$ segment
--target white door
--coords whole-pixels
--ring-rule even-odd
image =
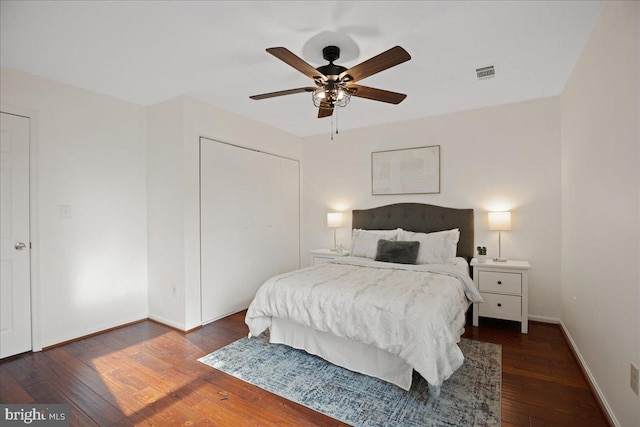
[[[202,322],[206,323],[231,313],[247,308],[260,285],[271,276],[299,268],[299,162],[273,155],[202,138],[201,143],[200,193],[201,213],[201,293]]]
[[[6,357],[31,350],[31,315],[29,217],[29,118],[1,113],[0,128],[0,156],[1,160],[0,177],[0,234],[1,240],[0,259],[0,358]]]

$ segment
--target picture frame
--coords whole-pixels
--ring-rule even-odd
[[[371,171],[372,195],[422,194],[440,194],[440,145],[371,152]]]

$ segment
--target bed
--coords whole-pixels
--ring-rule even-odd
[[[438,395],[443,382],[462,365],[464,358],[457,344],[463,332],[468,305],[482,300],[469,275],[468,262],[473,255],[473,209],[456,209],[416,203],[401,203],[363,210],[354,210],[352,218],[354,255],[276,276],[265,282],[258,291],[247,312],[246,320],[251,336],[257,336],[269,330],[270,343],[285,344],[319,356],[330,362],[348,369],[385,380],[406,390],[410,388],[414,369],[427,380],[431,392]],[[411,264],[377,261],[371,257],[371,238],[378,246],[378,257],[384,244],[407,246],[415,253],[415,240],[421,241],[422,250],[430,247],[432,239],[449,239],[445,243],[449,249],[453,230],[457,230],[452,259],[450,253],[440,262],[437,254],[419,253],[417,261],[425,261],[424,256],[436,256],[435,261],[427,264]],[[409,242],[395,244],[394,240]]]

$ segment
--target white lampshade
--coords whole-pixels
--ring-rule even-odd
[[[343,213],[339,212],[336,212],[332,213],[328,213],[327,216],[327,226],[330,228],[334,228],[341,227],[343,223]]]
[[[500,231],[511,230],[511,212],[488,212],[489,228],[491,230]]]

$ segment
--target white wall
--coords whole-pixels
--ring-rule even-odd
[[[606,402],[621,426],[640,426],[640,402],[629,386],[630,362],[640,366],[640,194],[640,148],[638,124],[640,120],[640,72],[639,61],[640,39],[640,2],[610,2],[606,4],[599,22],[588,42],[562,94],[562,143],[562,320]]]
[[[295,136],[189,97],[180,97],[149,108],[149,192],[150,196],[149,213],[149,312],[150,316],[183,330],[188,330],[201,325],[200,304],[200,239],[199,216],[199,137],[202,136],[299,160],[301,156],[301,140]],[[177,299],[172,296],[172,286],[177,286]],[[154,140],[162,141],[156,147]],[[166,190],[167,182],[171,187]]]
[[[326,227],[326,212],[366,208],[400,202],[419,202],[451,207],[475,209],[476,245],[487,245],[489,255],[498,256],[498,234],[488,230],[486,212],[490,210],[512,210],[512,231],[502,232],[502,255],[512,259],[528,259],[532,265],[530,284],[530,314],[558,320],[560,314],[559,297],[560,262],[560,99],[555,97],[452,114],[340,133],[332,142],[328,135],[305,138],[304,143],[303,252],[332,245],[332,231]],[[429,145],[441,145],[441,194],[371,196],[371,151],[414,147]],[[350,223],[338,230],[338,243],[349,245]]]
[[[183,210],[184,200],[182,176],[183,166],[182,156],[183,124],[182,116],[183,112],[182,103],[177,100],[170,100],[148,108],[147,203],[148,257],[149,317],[153,319],[180,329],[184,329],[185,308],[184,297],[184,253]]]
[[[37,126],[32,155],[37,166],[37,207],[35,222],[39,231],[33,252],[39,255],[39,277],[35,277],[36,294],[39,298],[38,321],[35,327],[40,336],[40,346],[46,346],[147,317],[146,196],[146,111],[142,107],[2,67],[0,74],[0,100],[4,110],[29,111],[35,115]],[[71,205],[72,219],[59,219],[59,205]]]

